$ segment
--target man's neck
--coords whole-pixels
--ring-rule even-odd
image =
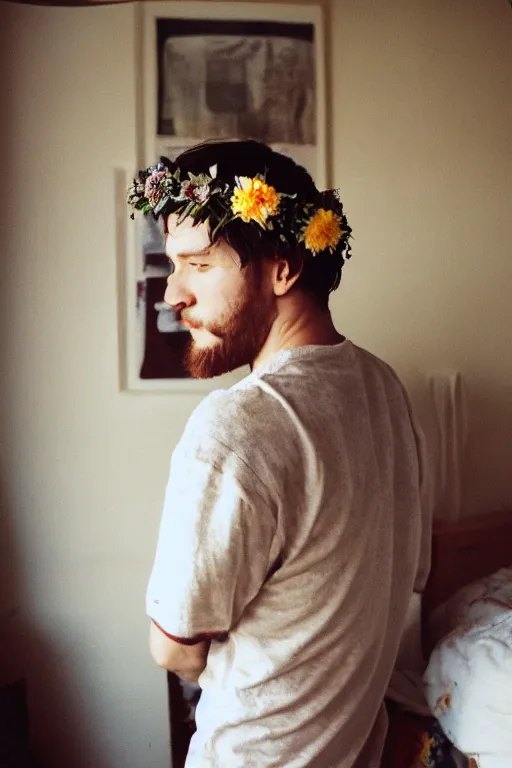
[[[333,323],[329,309],[323,310],[315,305],[309,298],[303,297],[292,301],[281,301],[278,313],[265,343],[250,368],[257,368],[264,364],[269,358],[283,350],[310,345],[335,345],[344,341],[344,336],[338,333]]]

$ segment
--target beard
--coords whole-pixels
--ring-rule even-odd
[[[273,297],[264,298],[261,291],[257,271],[253,269],[248,277],[245,291],[229,309],[223,319],[214,323],[200,325],[218,339],[210,346],[198,346],[191,337],[185,356],[184,364],[191,377],[203,379],[219,376],[245,365],[251,365],[261,350],[269,334],[275,316]]]

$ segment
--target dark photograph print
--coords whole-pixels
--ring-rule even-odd
[[[157,18],[158,91],[158,135],[199,140],[207,138],[249,137],[271,144],[316,145],[315,29],[313,24],[261,21],[225,21]]]

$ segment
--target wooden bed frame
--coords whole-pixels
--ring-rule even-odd
[[[455,524],[434,524],[432,543],[432,565],[424,596],[424,615],[428,615],[431,610],[450,597],[460,588],[475,580],[489,575],[503,567],[512,565],[512,510],[508,510],[463,518]]]

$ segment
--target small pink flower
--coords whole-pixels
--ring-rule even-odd
[[[209,198],[209,187],[207,184],[201,185],[196,185],[191,181],[187,181],[182,183],[181,193],[189,199],[202,204]]]
[[[160,183],[167,173],[164,171],[155,171],[146,179],[144,193],[150,205],[154,208],[162,197],[163,193]]]

